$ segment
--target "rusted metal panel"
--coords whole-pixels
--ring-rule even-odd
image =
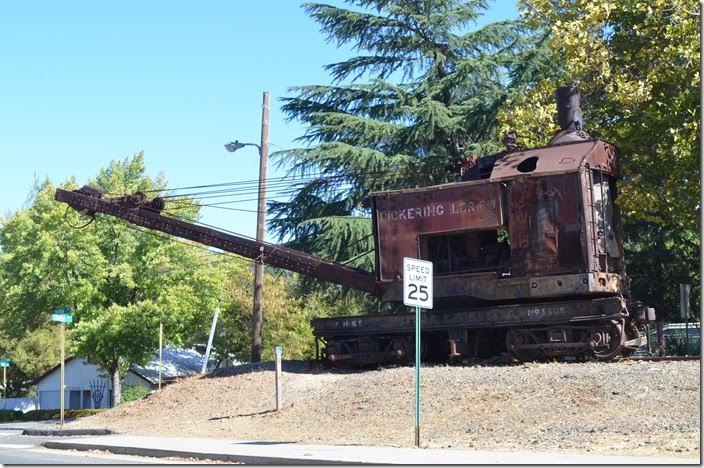
[[[506,301],[526,299],[544,299],[571,296],[586,296],[627,294],[627,287],[623,275],[592,272],[547,276],[501,277],[492,272],[434,277],[434,296],[439,303],[447,301],[468,301],[473,298],[488,301]],[[402,302],[402,281],[384,284],[382,300],[392,302]]]
[[[594,148],[585,161],[591,169],[597,169],[611,174],[617,176],[620,174],[619,158],[617,149],[609,143],[601,140],[598,140],[595,145]]]
[[[575,172],[588,158],[600,142],[592,141],[574,143],[533,149],[511,153],[496,161],[489,181],[503,181],[527,175],[538,176],[570,172]]]
[[[589,267],[590,271],[601,271],[616,272],[621,274],[625,273],[623,257],[623,228],[618,208],[614,202],[615,182],[609,171],[585,168],[581,170],[580,175],[582,196],[585,201],[584,217],[586,226],[587,252]],[[599,191],[599,183],[610,182],[609,197]],[[605,229],[602,211],[610,215],[610,229]],[[599,206],[602,201],[611,205],[610,209]],[[605,236],[613,236],[612,240],[605,242]]]
[[[377,244],[378,266],[378,276],[381,281],[393,281],[401,278],[403,257],[415,257],[419,254],[418,236],[424,234],[443,233],[476,229],[495,229],[503,224],[503,217],[500,186],[496,184],[467,182],[435,187],[432,191],[428,189],[390,192],[372,195]]]
[[[577,173],[543,177],[519,177],[508,186],[509,233],[511,252],[512,275],[518,276],[535,275],[549,275],[587,270],[585,259],[585,243],[583,217],[583,205],[579,188],[580,180]]]

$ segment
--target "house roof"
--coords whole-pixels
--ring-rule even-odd
[[[187,376],[201,371],[204,356],[194,350],[170,348],[163,348],[162,359],[163,359],[162,376],[162,380],[171,379]],[[130,366],[130,371],[147,381],[153,384],[157,384],[159,377],[159,357],[158,352],[153,355],[148,363],[144,365],[134,365]],[[35,385],[52,373],[60,368],[60,362],[30,383]],[[73,356],[66,359],[65,364],[79,357]]]
[[[194,350],[167,348],[163,348],[162,358],[163,362],[162,371],[162,380],[175,378],[190,375],[201,371],[204,356]],[[157,352],[146,365],[132,365],[130,369],[133,373],[154,384],[158,383],[159,375],[159,356]]]

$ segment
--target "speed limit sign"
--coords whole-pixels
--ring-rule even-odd
[[[404,305],[429,309],[433,309],[433,263],[428,261],[420,260],[412,258],[404,257],[403,262],[403,289]]]

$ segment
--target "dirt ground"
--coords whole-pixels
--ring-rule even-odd
[[[527,450],[585,452],[596,454],[698,458],[700,454],[700,361],[637,362],[637,361],[606,363],[538,363],[511,365],[424,366],[421,370],[421,446],[432,448],[472,448],[484,450]],[[333,369],[315,362],[285,361],[283,368],[283,410],[275,412],[275,376],[272,363],[222,369],[211,375],[184,378],[141,400],[71,423],[69,427],[108,427],[125,434],[143,435],[235,438],[249,440],[330,444],[361,444],[395,446],[414,446],[415,371],[413,367],[391,367],[369,370]]]

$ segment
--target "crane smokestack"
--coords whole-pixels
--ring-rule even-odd
[[[570,130],[574,131],[583,130],[583,123],[582,110],[580,104],[580,93],[578,87],[565,86],[557,88],[555,93],[558,116],[558,120],[562,131]]]

